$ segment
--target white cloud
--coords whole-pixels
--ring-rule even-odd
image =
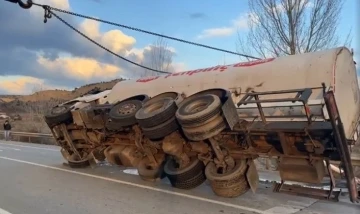
[[[188,68],[186,64],[184,63],[173,63],[172,65],[174,72],[182,72],[188,70]]]
[[[65,26],[54,17],[43,25],[43,9],[35,6],[26,13],[16,7],[7,7],[8,3],[0,2],[0,34],[2,38],[0,42],[0,63],[3,67],[0,71],[0,93],[20,94],[29,92],[29,85],[38,84],[45,85],[49,88],[71,88],[90,83],[110,80],[121,77],[132,78],[137,77],[144,69],[131,64],[116,57],[96,46]],[[80,22],[72,16],[64,16],[64,19],[84,33],[107,48],[128,59],[137,63],[141,63],[146,66],[150,66],[150,53],[154,47],[150,44],[143,47],[135,47],[137,39],[119,30],[112,29],[102,32],[100,23],[92,20],[84,20]],[[67,10],[72,10],[68,0],[38,0],[37,3],[45,4]],[[172,61],[172,68],[176,71],[185,69],[185,64]],[[173,57],[177,51],[172,47],[166,47]],[[5,19],[11,15],[12,19]],[[9,74],[13,78],[7,78]]]
[[[243,31],[248,29],[249,27],[249,23],[256,24],[258,24],[258,16],[253,13],[249,12],[241,15],[235,19],[231,21],[229,25],[220,27],[206,29],[201,32],[196,38],[199,39],[211,38],[216,37],[225,37],[233,35],[238,30]],[[315,4],[311,1],[304,0],[300,0],[300,4],[302,5],[306,3],[305,7],[308,8],[312,8]],[[280,3],[275,6],[272,10],[276,10],[280,12],[284,12],[284,7]]]
[[[213,28],[204,30],[201,34],[196,37],[199,39],[214,37],[220,37],[232,35],[234,32],[234,28],[228,27],[223,27],[221,28]]]
[[[75,57],[62,57],[55,60],[50,60],[40,56],[38,59],[38,63],[45,69],[53,73],[59,73],[59,72],[68,77],[79,80],[83,80],[87,81],[97,79],[113,79],[117,77],[122,69],[114,65],[99,62],[94,59]]]
[[[36,86],[41,86],[41,88],[46,89],[65,89],[69,90],[69,88],[63,87],[58,87],[60,86],[55,87],[44,83],[44,80],[37,78],[36,78],[29,76],[9,76],[11,77],[1,78],[0,81],[0,91],[4,92],[7,94],[26,95],[31,93]]]
[[[201,34],[197,36],[197,39],[211,38],[214,37],[224,37],[233,35],[237,30],[247,30],[249,27],[249,19],[255,21],[256,21],[256,15],[255,15],[251,13],[246,13],[241,15],[237,18],[231,21],[229,26],[220,27],[216,28],[212,28],[203,30]]]
[[[38,0],[35,2],[39,4],[48,5],[57,8],[65,10],[71,10],[71,8],[68,0]],[[32,6],[30,10],[27,10],[34,16],[41,17],[43,18],[44,13],[44,9],[40,7],[36,6]],[[25,0],[22,1],[25,2]]]
[[[301,9],[304,5],[305,3],[305,8],[310,8],[314,7],[314,3],[312,1],[304,0],[300,0],[300,6]],[[276,5],[276,6],[272,8],[273,12],[276,12],[276,10],[279,12],[283,12],[285,11],[285,7],[281,4],[281,2]],[[295,4],[295,1],[299,1],[299,0],[293,0],[291,3],[291,4]],[[270,11],[269,7],[268,10]]]
[[[80,25],[80,29],[84,34],[88,35],[93,39],[97,41],[101,44],[108,48],[112,51],[116,53],[120,53],[122,54],[129,50],[134,46],[136,42],[135,38],[124,34],[122,31],[118,30],[112,30],[105,32],[104,33],[100,32],[100,23],[96,21],[87,19],[83,21]]]

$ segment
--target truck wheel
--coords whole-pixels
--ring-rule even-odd
[[[114,131],[118,131],[122,130],[122,123],[118,123],[114,121],[106,121],[105,123],[105,127],[107,130]]]
[[[199,126],[207,122],[216,115],[220,113],[221,109],[221,101],[219,97],[215,95],[208,94],[201,95],[195,96],[185,100],[183,103],[181,103],[176,113],[176,116],[180,124],[184,127],[188,127]]]
[[[154,167],[153,165],[147,164],[149,163],[149,159],[146,157],[139,162],[139,163],[137,167],[138,173],[141,179],[147,181],[154,181],[159,178],[162,179],[165,177],[164,170],[164,164],[159,164],[161,165]]]
[[[154,127],[148,128],[142,128],[143,134],[148,138],[152,140],[160,139],[165,137],[177,130],[178,130],[179,126],[175,117],[172,117],[172,118],[165,122],[161,124]]]
[[[137,112],[135,116],[140,126],[144,128],[148,128],[156,126],[163,123],[168,120],[175,115],[177,108],[177,106],[173,98],[167,97],[165,97],[161,99],[151,100],[151,99],[145,103],[141,109]]]
[[[198,127],[190,127],[192,128],[183,127],[182,129],[186,138],[187,138],[192,141],[201,141],[212,137],[217,135],[226,128],[226,124],[224,120],[221,115],[216,116],[216,117],[206,124],[202,125]]]
[[[86,158],[82,160],[77,160],[79,159],[75,157],[75,154],[70,155],[66,155],[67,152],[62,148],[61,150],[61,154],[62,152],[64,159],[65,157],[68,163],[69,167],[74,168],[85,168],[89,166],[90,166],[90,162],[89,162],[88,158]]]
[[[118,125],[122,127],[130,126],[136,124],[137,122],[136,118],[135,117],[136,112],[142,107],[142,102],[138,100],[128,100],[119,103],[112,107],[109,113],[109,118]]]
[[[80,161],[68,161],[69,166],[72,168],[85,168],[89,166],[90,166],[90,164],[89,160],[82,160]]]
[[[210,182],[211,187],[214,193],[219,196],[224,197],[230,198],[237,197],[247,192],[250,188],[248,183],[246,179],[245,173],[247,169],[247,164],[246,160],[237,160],[235,163],[235,167],[231,170],[223,174],[219,172],[217,168],[213,162],[211,162],[207,165],[205,170],[205,174],[207,178]]]
[[[51,128],[62,123],[68,123],[72,122],[72,116],[70,108],[68,106],[64,105],[65,106],[57,106],[53,107],[49,113],[44,116],[45,117],[45,121],[48,125]]]
[[[173,187],[181,189],[192,189],[202,184],[206,179],[204,172],[204,168],[205,168],[204,164],[196,157],[192,157],[189,164],[183,168],[179,169],[177,164],[174,159],[171,158],[167,160],[164,167],[164,171],[170,182]]]

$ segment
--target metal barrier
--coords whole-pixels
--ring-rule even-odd
[[[21,136],[22,137],[28,137],[28,142],[31,142],[31,138],[41,138],[54,139],[52,134],[37,133],[21,132],[11,131],[11,136],[17,136],[19,140]],[[0,138],[3,138],[4,134],[4,131],[2,130],[0,130],[0,134],[2,137]]]

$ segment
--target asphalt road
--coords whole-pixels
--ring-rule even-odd
[[[253,195],[251,191],[240,197],[232,199],[219,198],[214,195],[207,183],[195,189],[188,191],[183,191],[172,188],[167,179],[154,183],[142,181],[136,174],[136,170],[106,165],[91,168],[75,170],[63,165],[63,159],[59,151],[59,147],[24,143],[0,141],[0,214],[61,214],[65,213],[72,214],[98,213],[105,214],[111,213],[124,214],[215,214],[282,213],[312,214],[319,213],[360,214],[360,205],[350,203],[347,196],[342,196],[340,202],[330,202],[272,192],[270,184],[261,183],[257,193]],[[263,179],[267,174],[261,174]]]

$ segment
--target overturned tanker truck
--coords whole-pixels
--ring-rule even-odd
[[[352,202],[358,202],[358,191],[350,155],[350,148],[357,143],[359,133],[360,97],[355,65],[352,55],[347,48],[340,47],[334,49],[297,55],[246,62],[119,82],[112,89],[94,95],[84,96],[64,103],[54,107],[45,119],[61,149],[61,153],[71,167],[88,167],[92,161],[107,161],[111,164],[137,168],[139,175],[143,180],[152,181],[167,178],[174,188],[189,189],[199,186],[207,179],[214,193],[224,197],[237,197],[250,190],[255,192],[260,178],[254,160],[260,157],[277,159],[277,166],[282,182],[274,184],[274,191],[300,194],[305,196],[336,200],[339,194],[334,188],[336,187],[330,165],[331,161],[340,161]],[[323,181],[326,177],[330,177],[330,190],[317,189],[309,187],[286,184],[286,181],[317,184]]]

